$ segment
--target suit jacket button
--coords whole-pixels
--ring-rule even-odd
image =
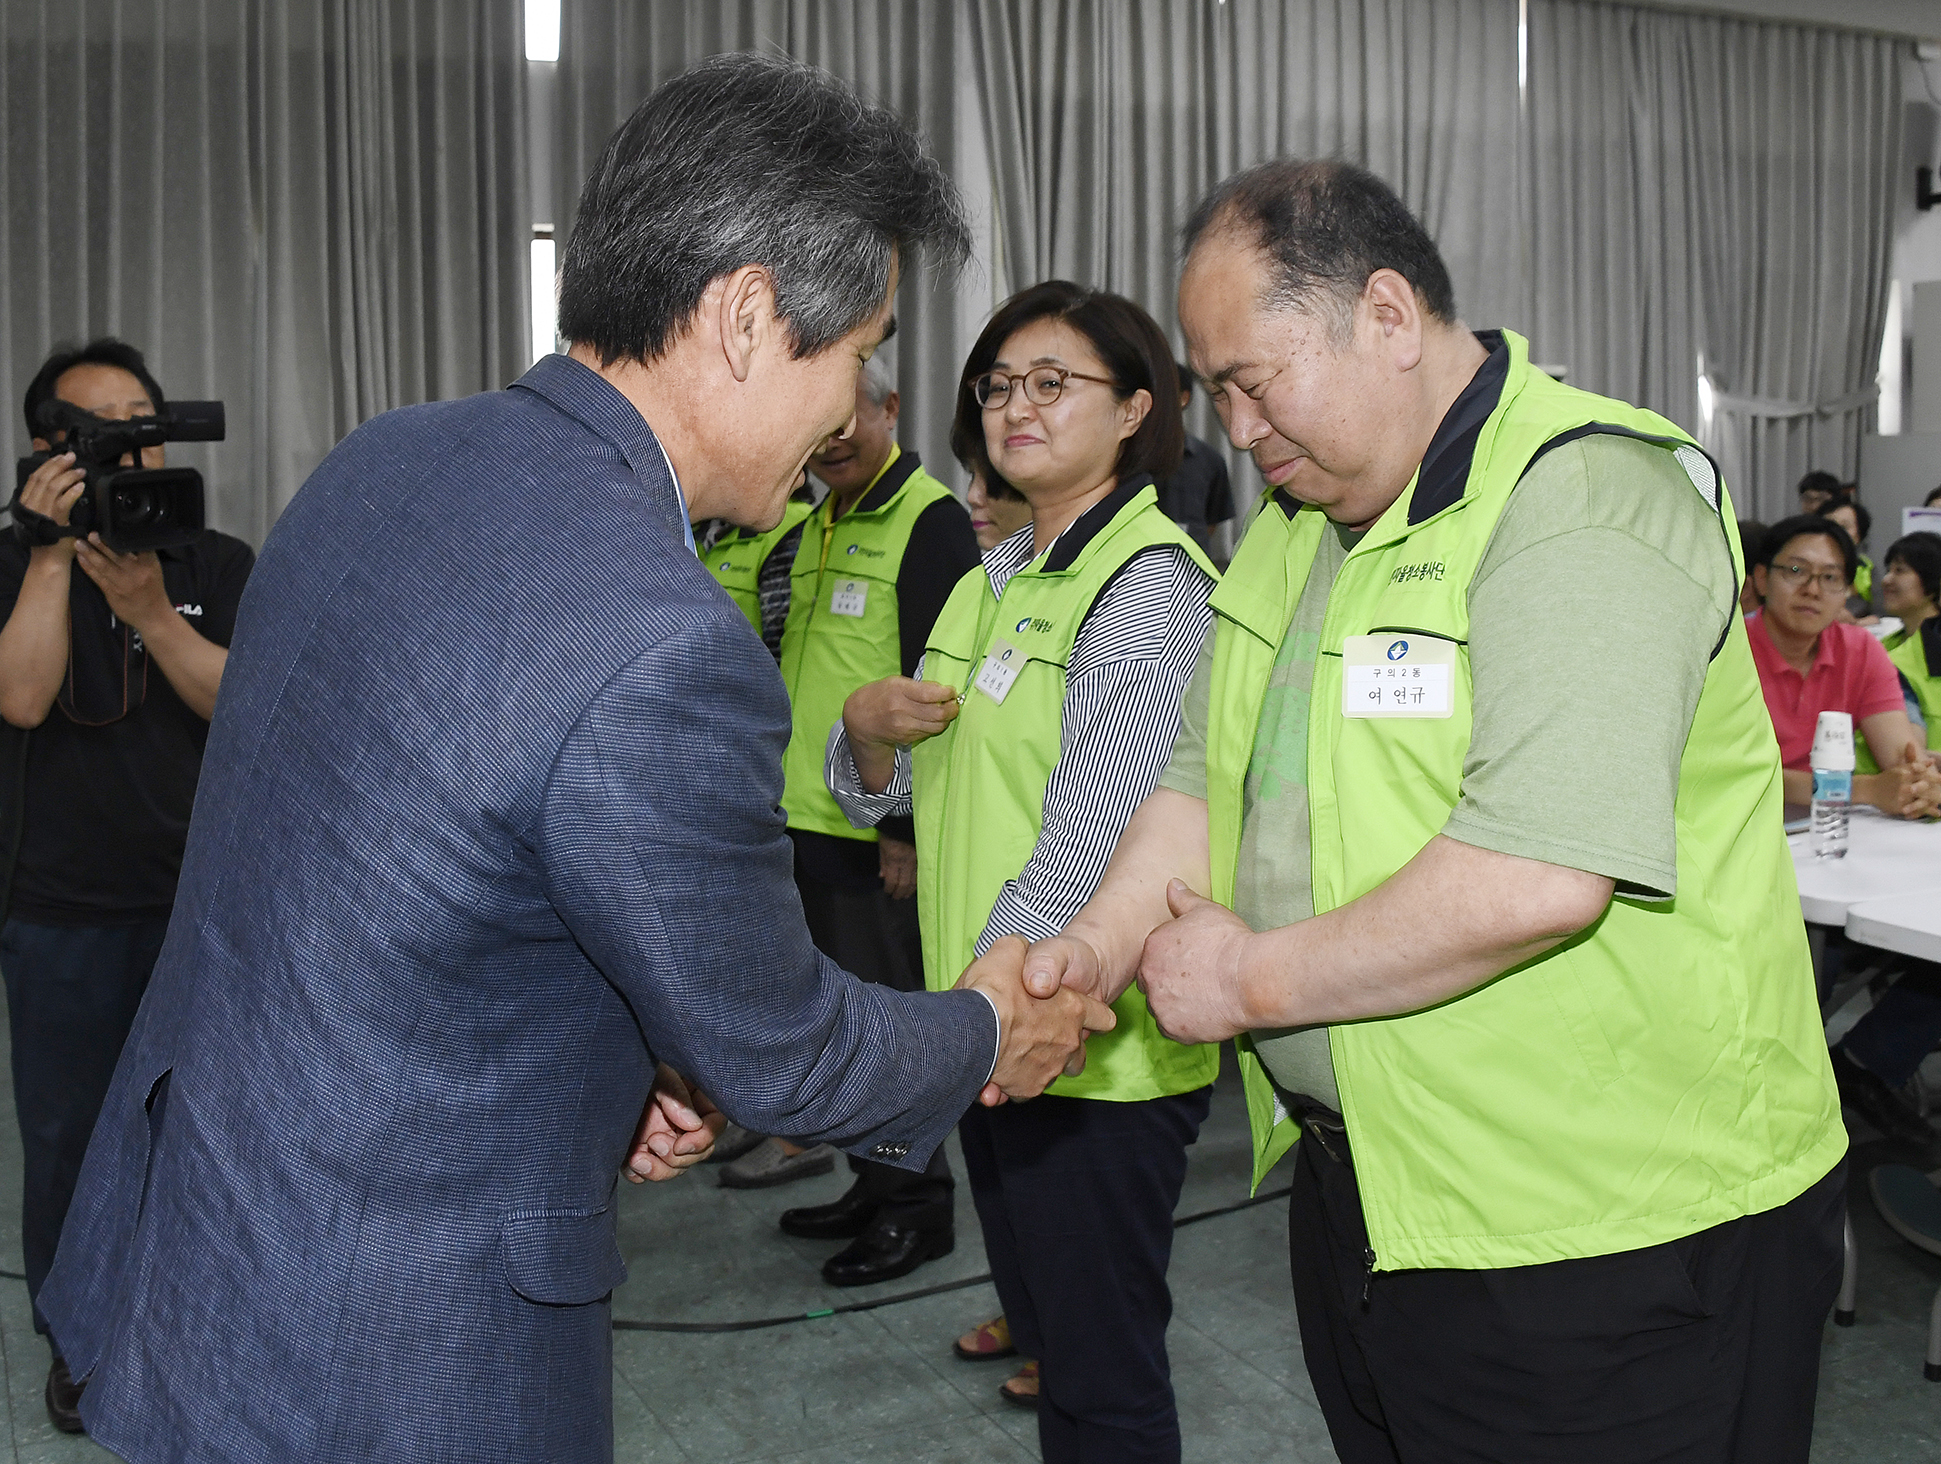
[[[872,1158],[883,1160],[896,1160],[906,1156],[910,1147],[907,1143],[883,1142],[873,1147],[870,1153]]]

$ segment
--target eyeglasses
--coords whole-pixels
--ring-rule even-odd
[[[1040,366],[1021,374],[992,371],[975,378],[970,384],[973,397],[984,410],[996,410],[1006,406],[1014,383],[1022,383],[1026,399],[1035,405],[1049,406],[1058,401],[1068,380],[1077,379],[1116,387],[1117,383],[1109,379],[1085,374],[1061,367]]]
[[[1799,588],[1810,579],[1816,581],[1823,590],[1830,594],[1838,594],[1843,592],[1848,582],[1842,572],[1828,570],[1815,573],[1808,566],[1797,563],[1782,565],[1774,564],[1771,568],[1789,588]]]

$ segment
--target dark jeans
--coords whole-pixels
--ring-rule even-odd
[[[1916,960],[1847,1034],[1840,1045],[1851,1059],[1897,1089],[1909,1082],[1923,1060],[1941,1044],[1941,964]]]
[[[1803,1464],[1808,1459],[1823,1325],[1835,1298],[1841,1269],[1845,1162],[1790,1203],[1661,1245],[1599,1257],[1493,1270],[1413,1270],[1368,1274],[1367,1235],[1346,1135],[1308,1128],[1297,1147],[1289,1232],[1295,1298],[1306,1365],[1342,1464],[1766,1464]]]
[[[1172,1308],[1166,1277],[1173,1240],[1173,1218],[1191,1146],[1210,1108],[1210,1087],[1181,1095],[1125,1103],[1048,1096],[992,1109],[973,1107],[959,1125],[965,1160],[997,1292],[1018,1352],[1041,1363],[1039,1430],[1044,1464],[1178,1464],[1181,1444],[1165,1339]]]
[[[924,990],[916,899],[893,900],[880,890],[858,892],[812,876],[797,865],[797,884],[811,938],[818,949],[859,978],[906,992]],[[862,1190],[886,1217],[925,1227],[950,1223],[955,1185],[945,1149],[940,1144],[922,1174],[852,1155],[847,1160]]]
[[[49,1272],[92,1131],[166,932],[165,920],[106,927],[56,927],[9,919],[0,930],[0,972],[4,977],[10,1014],[13,1087],[23,1146],[23,1253],[30,1297],[36,1297]],[[45,1335],[49,1330],[36,1302],[33,1323]]]

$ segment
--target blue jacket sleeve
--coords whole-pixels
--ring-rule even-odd
[[[631,1005],[650,1051],[696,1081],[734,1119],[755,1131],[829,1143],[919,1169],[975,1097],[988,1073],[996,1038],[993,1008],[975,992],[903,994],[857,980],[814,949],[804,923],[780,801],[782,752],[790,724],[776,667],[744,624],[722,618],[676,633],[618,671],[588,705],[561,747],[544,795],[538,840],[552,902],[582,948]]]

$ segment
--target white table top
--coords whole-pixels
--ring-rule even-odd
[[[1941,906],[1941,823],[1912,822],[1887,817],[1865,806],[1854,808],[1850,817],[1848,854],[1840,860],[1821,860],[1812,855],[1808,833],[1790,836],[1804,919],[1815,924],[1843,926],[1853,905],[1896,897],[1925,895]]]
[[[1923,891],[1861,902],[1849,908],[1845,929],[1850,939],[1867,946],[1934,961],[1941,961],[1941,888],[1931,888]]]

